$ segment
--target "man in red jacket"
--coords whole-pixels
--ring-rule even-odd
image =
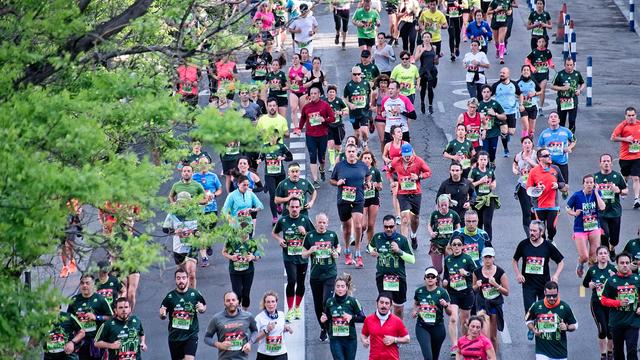
[[[392,188],[399,182],[397,197],[400,206],[402,222],[401,225],[401,232],[405,237],[409,237],[409,225],[411,229],[410,237],[412,249],[416,250],[418,246],[417,237],[417,232],[419,225],[419,218],[421,203],[421,193],[422,195],[420,180],[431,178],[432,173],[429,167],[423,159],[414,154],[412,147],[409,143],[404,143],[401,148],[401,157],[397,157],[391,162],[390,171],[393,180]]]
[[[306,145],[309,153],[311,174],[314,188],[319,188],[320,184],[318,180],[318,160],[320,163],[320,175],[322,180],[325,181],[324,165],[328,139],[328,124],[335,122],[335,115],[330,105],[325,101],[320,99],[320,92],[318,88],[311,88],[309,91],[310,101],[301,109],[301,117],[299,125],[293,132],[299,135],[306,124]]]

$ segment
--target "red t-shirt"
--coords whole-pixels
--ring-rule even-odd
[[[636,121],[635,123],[631,124],[625,120],[618,125],[614,130],[611,137],[624,137],[633,136],[633,143],[621,142],[619,155],[621,160],[635,160],[640,159],[640,121]]]
[[[558,209],[557,190],[551,187],[554,182],[559,183],[558,179],[561,175],[561,174],[557,166],[553,165],[546,169],[539,165],[530,170],[526,185],[527,188],[540,184],[544,185],[544,189],[541,195],[537,198],[533,198],[534,205],[534,209]]]
[[[431,171],[429,167],[423,159],[415,155],[409,163],[405,169],[404,164],[404,159],[401,157],[397,157],[392,160],[390,167],[390,174],[397,174],[397,181],[399,182],[398,195],[413,194],[421,194],[421,186],[420,181],[431,177]],[[411,180],[411,174],[415,174],[419,176],[419,180]]]
[[[493,348],[491,341],[483,335],[479,335],[479,337],[473,340],[468,339],[467,336],[460,337],[457,344],[461,357],[462,355],[463,360],[487,360],[487,350]]]
[[[180,65],[177,69],[179,79],[178,86],[178,93],[182,95],[198,95],[198,69],[194,66],[190,66]]]
[[[399,352],[397,344],[392,344],[388,347],[382,342],[385,335],[396,337],[403,337],[409,334],[404,324],[400,318],[393,314],[390,314],[389,317],[382,326],[380,320],[375,313],[370,315],[365,319],[362,334],[365,336],[369,336],[370,342],[370,351],[369,360],[399,360]]]

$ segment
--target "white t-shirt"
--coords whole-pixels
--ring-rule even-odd
[[[197,220],[180,221],[176,216],[171,214],[167,214],[167,216],[163,224],[163,228],[173,229],[174,231],[172,247],[173,248],[173,252],[181,254],[186,254],[190,252],[191,246],[182,242],[182,238],[187,238],[193,235],[194,231],[197,230]]]
[[[313,36],[309,35],[309,32],[313,30],[314,27],[318,27],[318,23],[315,17],[308,14],[305,18],[299,17],[297,18],[290,24],[289,29],[301,29],[301,32],[295,34],[295,40],[299,42],[307,42],[312,39]]]
[[[403,133],[409,131],[408,121],[406,116],[402,115],[402,112],[410,112],[414,110],[410,100],[405,96],[400,95],[395,99],[386,96],[382,101],[382,106],[384,110],[385,122],[385,132],[390,133],[391,127],[394,125],[401,125]]]
[[[463,59],[463,63],[465,67],[470,65],[473,60],[475,60],[481,64],[490,64],[488,59],[485,53],[481,51],[474,55],[470,52],[466,53]],[[466,74],[466,82],[473,82],[474,75],[473,68],[469,68]],[[479,79],[476,83],[486,83],[486,78],[484,74],[480,72]],[[478,71],[484,72],[484,68],[479,68]]]
[[[260,340],[257,352],[260,353],[271,356],[281,355],[287,353],[284,338],[285,315],[282,311],[278,311],[278,317],[276,320],[272,320],[264,310],[255,316],[256,326],[259,332],[262,332],[271,322],[275,321],[276,325],[272,331],[267,336],[267,337]],[[269,341],[270,345],[266,346]]]

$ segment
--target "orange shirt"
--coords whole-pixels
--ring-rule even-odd
[[[621,160],[635,160],[640,159],[640,120],[636,120],[633,124],[630,123],[626,120],[624,120],[615,128],[612,134],[612,139],[615,137],[624,137],[633,136],[633,143],[621,142],[619,154]]]

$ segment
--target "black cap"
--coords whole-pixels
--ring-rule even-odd
[[[106,260],[101,260],[103,261],[99,261],[97,264],[98,267],[100,272],[107,272],[109,271],[111,266],[110,262]]]
[[[363,50],[361,53],[361,57],[367,57],[371,56],[371,52],[368,50]]]
[[[303,13],[307,12],[309,10],[308,5],[303,3],[299,7],[300,12]]]

